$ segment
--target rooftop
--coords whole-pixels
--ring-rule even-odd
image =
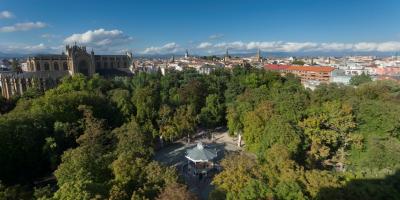
[[[304,71],[321,72],[332,72],[335,68],[327,66],[302,66],[284,65],[268,64],[264,66],[265,69],[270,70],[280,70],[299,71]]]
[[[206,162],[212,160],[217,157],[217,153],[216,149],[210,149],[206,147],[200,142],[193,148],[188,150],[187,149],[186,155],[185,157],[194,162]]]

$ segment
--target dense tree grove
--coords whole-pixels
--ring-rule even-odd
[[[400,143],[399,139],[400,105],[400,84],[387,81],[363,81],[356,87],[332,84],[328,85],[321,85],[313,91],[304,89],[293,77],[278,77],[268,82],[259,81],[257,85],[249,86],[231,102],[227,104],[227,124],[232,135],[242,134],[245,142],[245,148],[257,157],[252,157],[246,153],[229,157],[221,163],[225,170],[213,179],[218,189],[211,194],[209,198],[216,199],[294,199],[400,199],[400,187],[394,186],[400,182],[398,178]]]
[[[160,73],[139,73],[132,77],[117,77],[106,79],[96,75],[90,78],[79,75],[64,78],[59,86],[43,93],[33,88],[23,96],[10,100],[0,99],[0,199],[152,199],[196,199],[181,181],[173,168],[165,167],[151,159],[162,143],[172,142],[194,134],[198,128],[209,129],[227,125],[231,136],[243,135],[245,152],[229,155],[220,163],[224,170],[213,179],[215,190],[210,193],[210,199],[400,199],[399,178],[400,152],[400,85],[394,82],[382,81],[354,81],[357,87],[331,84],[321,85],[313,91],[304,88],[297,77],[290,75],[284,77],[277,73],[245,66],[229,69],[219,69],[208,75],[199,74],[195,70],[169,71],[164,75]]]

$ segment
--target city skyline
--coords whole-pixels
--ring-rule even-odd
[[[381,1],[312,1],[308,0],[294,1],[252,1],[245,4],[241,1],[205,1],[189,2],[180,0],[147,2],[141,1],[121,1],[114,3],[103,1],[66,1],[56,2],[47,0],[37,1],[21,1],[1,0],[0,15],[0,52],[29,54],[36,53],[60,53],[66,44],[76,43],[92,48],[97,52],[116,54],[125,51],[131,51],[135,54],[182,54],[188,48],[191,53],[200,55],[223,54],[227,48],[233,53],[249,53],[260,49],[264,52],[304,53],[309,52],[335,53],[340,52],[374,52],[387,53],[400,51],[400,28],[395,25],[400,16],[400,2],[391,0]]]

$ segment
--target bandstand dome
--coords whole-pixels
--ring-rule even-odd
[[[206,147],[200,142],[194,148],[187,150],[186,155],[185,157],[190,160],[194,162],[207,162],[212,160],[217,157],[217,151],[214,149],[210,149]]]

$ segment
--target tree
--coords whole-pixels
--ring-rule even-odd
[[[301,141],[300,137],[293,128],[278,115],[274,111],[273,105],[269,101],[264,101],[257,105],[254,111],[249,112],[245,114],[244,121],[244,139],[248,147],[251,151],[263,154],[264,151],[269,148],[275,144],[285,144],[292,153],[296,153],[298,148]]]
[[[168,184],[162,191],[156,199],[159,200],[195,200],[198,198],[190,192],[185,185],[177,183],[170,183],[172,184]]]
[[[168,141],[173,141],[174,139],[179,137],[179,134],[177,128],[174,124],[173,117],[174,117],[174,113],[173,109],[169,106],[168,105],[164,105],[160,108],[159,112],[159,116],[158,123],[160,135],[162,138]]]
[[[152,139],[145,135],[139,124],[133,119],[119,128],[113,130],[112,133],[117,137],[117,142],[114,153],[116,155],[116,159],[112,162],[111,167],[113,175],[113,186],[112,186],[109,194],[111,199],[117,199],[144,198],[154,199],[160,192],[166,184],[172,183],[177,181],[177,176],[175,171],[170,168],[161,167],[157,162],[151,162],[151,157],[153,153],[153,149],[150,145]]]
[[[366,179],[356,179],[348,181],[340,187],[330,187],[328,186],[320,188],[320,189],[315,199],[347,199],[351,200],[364,199],[370,200],[377,199],[398,199],[400,196],[400,192],[398,186],[400,183],[400,174],[398,170],[396,173],[380,178],[375,177]]]
[[[159,103],[160,96],[159,87],[158,83],[154,83],[154,84],[142,87],[143,88],[137,88],[134,93],[132,97],[132,101],[136,109],[136,113],[135,117],[137,121],[143,128],[142,130],[153,137],[160,135],[157,130],[157,123],[158,111],[160,107],[160,101]]]
[[[224,105],[219,101],[219,97],[215,94],[212,94],[206,97],[206,105],[201,110],[200,115],[199,113],[200,123],[205,127],[211,128],[222,124],[222,123],[224,119],[224,110],[225,112]]]
[[[40,187],[36,187],[34,188],[34,192],[33,196],[38,200],[47,200],[52,198],[54,194],[54,188],[53,188],[49,185],[45,185],[47,186]]]
[[[44,94],[43,93],[39,88],[31,87],[29,88],[23,93],[22,98],[25,99],[34,99],[39,97]]]
[[[142,170],[147,164],[148,163],[147,159],[139,157],[126,153],[121,153],[116,160],[114,160],[112,164],[112,168],[114,176],[114,180],[119,183],[123,184],[127,188],[126,190],[130,193],[134,190],[139,188],[141,184],[145,181],[144,177],[146,173]]]
[[[117,142],[115,150],[117,154],[124,154],[124,153],[132,155],[136,157],[144,158],[149,159],[153,154],[153,149],[150,147],[151,143],[151,138],[145,135],[145,134],[138,123],[133,117],[130,122],[126,123],[120,127],[113,130],[112,133],[117,139]]]
[[[221,189],[227,193],[227,199],[239,199],[240,196],[244,188],[246,188],[259,174],[257,171],[257,164],[255,160],[245,155],[229,155],[221,162],[221,166],[225,169],[214,177],[213,182],[217,187],[219,189]]]
[[[30,115],[29,113],[19,114],[10,113],[5,116],[0,117],[0,180],[7,184],[20,182],[23,183],[34,179],[45,172],[47,168],[47,162],[43,156],[43,152],[42,148],[45,143],[45,139],[49,130],[49,126],[45,123],[45,118],[35,114]]]
[[[111,101],[112,102],[116,104],[116,106],[120,111],[125,119],[129,119],[130,117],[134,112],[134,106],[131,101],[130,102],[131,96],[129,90],[123,89],[116,89],[109,91],[108,94]]]
[[[2,96],[0,96],[0,117],[3,113],[4,114],[10,111],[16,106],[16,101],[19,99],[16,97],[9,99],[7,99]],[[1,86],[0,88],[1,90]]]
[[[190,105],[188,106],[182,106],[178,108],[177,109],[173,119],[173,122],[176,128],[178,135],[178,137],[186,136],[187,135],[189,136],[195,133],[197,122],[197,120],[195,114],[195,109]]]
[[[295,65],[303,65],[306,63],[302,60],[297,60],[297,59],[293,61],[292,64]]]
[[[230,79],[230,80],[227,84],[227,88],[224,93],[224,96],[226,100],[226,104],[230,104],[235,101],[236,97],[241,94],[244,90],[245,89],[243,85],[242,86],[238,80],[238,77],[234,77]]]
[[[339,170],[343,170],[347,162],[346,158],[348,149],[350,148],[351,142],[351,132],[356,126],[354,119],[352,107],[348,104],[335,101],[324,103],[321,108],[314,108],[310,110],[310,115],[299,124],[303,129],[305,134],[310,142],[310,148],[308,152],[309,157],[309,161],[317,166],[321,164],[325,166],[331,166],[338,167]]]
[[[26,200],[30,198],[31,197],[31,193],[26,186],[16,185],[12,186],[8,186],[8,187],[5,185],[0,181],[0,199],[9,200],[18,199],[22,199]]]
[[[244,187],[239,195],[239,197],[238,199],[248,200],[259,199],[273,199],[273,193],[267,184],[261,180],[253,179],[252,179],[248,185]]]
[[[359,126],[360,132],[364,134],[365,136],[369,135],[382,136],[392,136],[396,137],[400,136],[400,106],[397,102],[393,102],[381,100],[363,100],[357,103],[357,108],[356,119]]]
[[[153,121],[152,120],[156,119],[158,110],[159,108],[159,92],[157,86],[144,86],[146,87],[136,89],[134,94],[132,98],[132,102],[133,102],[136,108],[136,117],[139,123],[142,124],[146,121],[149,120]]]
[[[189,81],[185,84],[180,87],[178,91],[179,97],[182,105],[183,104],[189,105],[194,109],[195,113],[199,113],[205,102],[205,98],[207,94],[206,89],[206,87],[203,81],[198,79],[194,79]]]
[[[108,189],[106,182],[111,178],[111,172],[108,166],[111,164],[109,153],[110,136],[106,130],[104,130],[104,122],[93,117],[93,114],[89,107],[80,106],[80,110],[82,110],[84,114],[84,122],[85,132],[76,140],[80,147],[66,151],[62,157],[62,161],[55,173],[59,189],[55,194],[55,199],[68,199],[74,196],[83,199],[90,199],[99,196],[106,196]]]
[[[372,78],[367,74],[363,73],[360,75],[358,75],[351,77],[350,82],[351,85],[358,86],[364,83],[371,82],[372,80]]]
[[[227,123],[229,130],[230,134],[236,134],[242,132],[244,127],[243,124],[244,117],[246,113],[253,110],[256,105],[262,101],[267,99],[268,88],[265,86],[261,86],[261,87],[253,89],[247,90],[242,94],[238,96],[237,96],[236,100],[232,103],[228,104],[227,111]]]
[[[386,175],[388,170],[392,171],[399,168],[400,158],[399,160],[400,152],[400,144],[396,138],[390,137],[386,137],[370,136],[366,144],[368,148],[362,152],[361,158],[357,158],[353,161],[355,166],[357,166],[360,170],[364,169],[369,169],[374,172],[373,176],[380,174],[379,176]]]
[[[284,119],[292,123],[297,123],[304,115],[306,110],[310,103],[309,96],[310,92],[306,90],[301,84],[300,80],[296,77],[291,75],[286,75],[285,79],[281,82],[277,82],[273,83],[273,86],[269,89],[268,98],[269,101],[273,102],[275,112],[279,114]]]

